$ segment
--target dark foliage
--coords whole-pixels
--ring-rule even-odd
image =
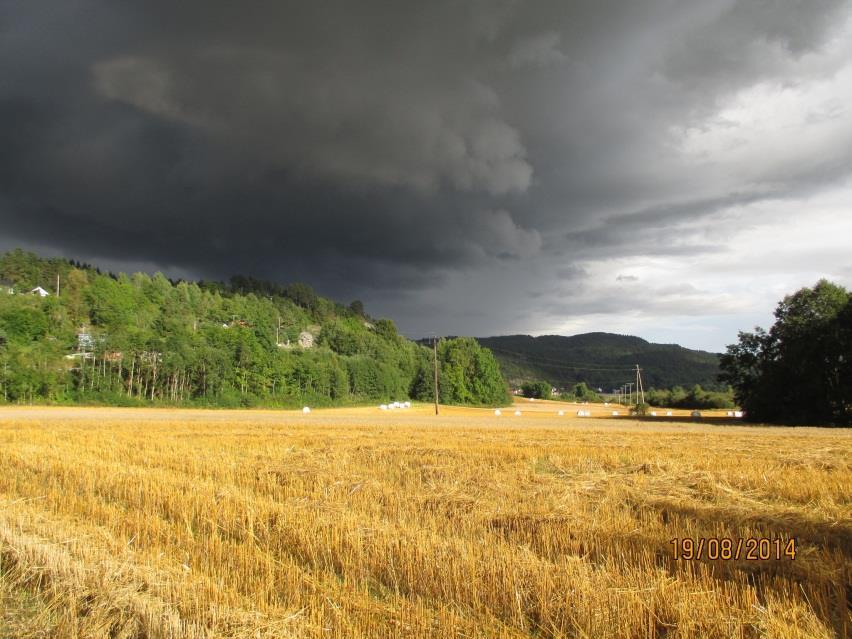
[[[536,381],[534,382],[525,382],[521,387],[522,395],[527,398],[544,399],[551,399],[551,386],[549,382],[543,381]]]
[[[668,388],[679,385],[690,387],[699,383],[703,388],[723,390],[717,381],[719,355],[712,353],[688,349],[674,344],[654,344],[637,337],[596,332],[567,337],[554,335],[535,337],[523,335],[477,338],[480,343],[493,351],[504,374],[511,384],[518,385],[528,380],[545,379],[560,389],[569,389],[583,381],[590,387],[607,392],[635,379],[631,370],[638,362],[642,365],[645,387]]]
[[[729,388],[723,391],[705,391],[700,385],[696,385],[688,390],[678,386],[668,390],[660,390],[652,389],[645,394],[647,404],[658,407],[667,407],[687,409],[723,409],[736,407],[733,391]]]
[[[847,426],[852,424],[852,295],[840,286],[821,279],[813,288],[803,288],[781,301],[775,311],[776,322],[768,332],[758,328],[752,333],[740,332],[738,343],[730,345],[721,359],[721,380],[733,387],[737,401],[744,409],[747,419],[761,422]]]

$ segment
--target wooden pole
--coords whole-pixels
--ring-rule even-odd
[[[435,413],[437,416],[439,413],[439,400],[438,377],[437,343],[437,338],[433,338],[434,369],[434,391]]]

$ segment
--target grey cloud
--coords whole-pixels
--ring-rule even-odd
[[[512,48],[509,54],[509,61],[513,67],[523,67],[528,65],[539,66],[568,61],[567,56],[559,50],[561,35],[554,31],[547,31],[542,33],[519,40]]]
[[[557,277],[562,280],[577,280],[582,279],[588,276],[588,273],[586,269],[576,264],[572,264],[570,265],[557,268],[555,272]]]
[[[588,277],[584,264],[626,255],[686,256],[724,251],[725,239],[705,230],[718,212],[773,198],[803,197],[852,173],[852,120],[843,100],[816,105],[806,125],[837,127],[807,149],[785,148],[767,158],[685,158],[682,146],[692,131],[720,126],[719,106],[749,87],[833,78],[848,61],[842,54],[822,55],[848,34],[852,7],[839,0],[764,2],[713,0],[701,3],[527,0],[457,2],[253,2],[248,5],[214,0],[123,2],[33,0],[0,5],[0,227],[5,245],[40,246],[75,258],[117,264],[154,264],[178,273],[221,278],[240,271],[280,280],[306,280],[328,294],[361,296],[394,311],[403,327],[423,324],[413,296],[453,290],[452,305],[470,305],[468,294],[451,287],[459,277],[511,264],[520,286],[526,276],[569,282],[574,296]],[[591,295],[578,307],[604,313],[620,299]],[[512,326],[519,307],[509,305],[488,321]],[[464,320],[470,307],[457,310],[458,326],[445,332],[481,332]],[[547,294],[534,302],[542,310]]]
[[[792,2],[784,3],[740,1],[735,2],[709,3],[695,10],[691,23],[682,33],[665,58],[662,72],[669,78],[693,86],[703,83],[705,87],[740,82],[748,78],[782,70],[785,56],[797,58],[822,48],[827,34],[835,35],[834,29],[841,24],[837,19],[843,10],[848,10],[848,4],[843,0],[817,0],[805,3]]]
[[[680,283],[667,286],[656,286],[602,287],[594,291],[586,287],[578,291],[574,290],[568,291],[563,295],[554,295],[546,299],[539,307],[540,312],[546,316],[566,319],[591,314],[631,314],[649,317],[658,316],[700,316],[712,313],[722,314],[735,312],[740,307],[735,301],[700,289],[689,283]]]
[[[473,249],[486,255],[501,257],[522,258],[534,256],[541,249],[542,241],[540,234],[534,229],[530,230],[519,227],[508,212],[504,210],[478,211],[472,215],[466,214],[462,223],[469,232],[466,236],[471,237],[479,236],[481,240]]]

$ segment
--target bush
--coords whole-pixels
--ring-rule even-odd
[[[574,386],[572,392],[577,401],[598,403],[602,402],[601,397],[593,390],[589,388],[585,382],[580,382]]]
[[[631,409],[631,413],[637,416],[646,416],[650,413],[650,408],[649,404],[640,402],[638,403]]]
[[[526,382],[521,386],[521,390],[524,397],[539,399],[551,399],[551,390],[552,388],[549,382],[543,381],[536,381],[534,382]]]

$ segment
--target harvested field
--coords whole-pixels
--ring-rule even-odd
[[[843,429],[773,428],[691,422],[682,412],[667,420],[575,416],[578,407],[554,402],[523,403],[521,417],[486,410],[447,408],[436,418],[428,406],[382,413],[376,408],[337,409],[312,412],[38,408],[0,408],[0,627],[0,637],[575,637],[579,638],[690,637],[846,637],[850,631],[850,585],[852,575],[852,432]],[[675,560],[672,539],[796,539],[796,559]]]

